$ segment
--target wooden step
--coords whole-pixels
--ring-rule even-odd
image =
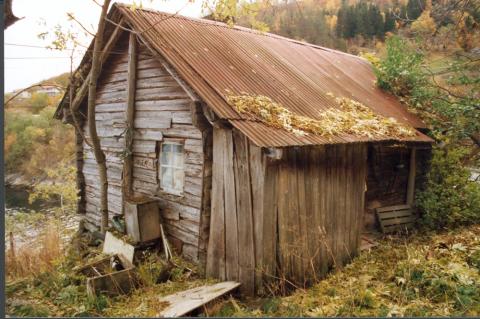
[[[396,206],[381,207],[376,209],[376,214],[380,224],[383,233],[390,233],[407,229],[412,228],[415,224],[417,217],[413,208],[409,205],[394,205]]]

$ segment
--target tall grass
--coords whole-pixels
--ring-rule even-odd
[[[17,248],[14,242],[9,244],[9,248],[6,253],[6,277],[10,280],[14,280],[37,275],[42,272],[52,270],[54,267],[56,259],[57,260],[63,255],[62,242],[59,226],[52,222],[47,224],[36,242],[24,245]]]

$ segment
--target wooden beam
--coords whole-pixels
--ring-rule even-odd
[[[78,197],[77,204],[77,214],[85,214],[86,212],[85,184],[85,178],[83,173],[84,161],[84,155],[83,138],[82,134],[75,129],[75,142],[76,140],[75,148],[76,166],[77,170],[76,173],[77,193]]]
[[[126,117],[125,121],[126,123],[125,146],[126,155],[123,168],[124,190],[125,197],[129,198],[132,192],[133,159],[133,147],[134,125],[135,103],[136,80],[137,60],[137,43],[135,34],[130,33],[129,41],[128,60],[127,92],[127,100]]]
[[[414,201],[415,180],[416,172],[416,149],[417,148],[413,147],[411,149],[410,158],[409,173],[408,180],[407,193],[407,197],[406,201],[407,205],[412,205]]]
[[[108,57],[110,52],[113,48],[117,41],[122,31],[120,27],[123,23],[123,17],[121,19],[109,39],[105,45],[104,49],[102,51],[100,58],[100,64],[104,65],[104,63]],[[83,100],[87,94],[88,90],[88,83],[90,82],[91,70],[77,92],[73,100],[72,105],[72,110],[77,110],[81,104]]]

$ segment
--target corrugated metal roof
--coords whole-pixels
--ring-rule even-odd
[[[338,106],[327,94],[354,99],[368,106],[377,113],[387,117],[394,117],[400,122],[405,123],[417,128],[425,128],[424,124],[393,97],[383,92],[374,85],[375,77],[370,65],[366,60],[349,54],[241,27],[231,27],[225,24],[207,20],[195,19],[144,9],[131,10],[128,6],[115,4],[113,8],[118,8],[127,18],[133,29],[139,32],[147,30],[140,35],[154,49],[166,59],[219,117],[228,120],[236,127],[250,137],[254,143],[260,146],[278,146],[387,140],[380,137],[367,139],[355,136],[336,136],[328,139],[317,136],[298,137],[291,133],[270,127],[235,111],[226,101],[227,89],[234,94],[248,93],[268,96],[291,111],[307,117],[318,118],[320,112]],[[420,133],[413,141],[424,142],[432,141]]]
[[[266,147],[282,147],[291,146],[314,145],[330,144],[337,143],[352,143],[378,141],[389,142],[394,142],[396,141],[409,143],[410,142],[421,142],[428,143],[432,141],[429,137],[419,132],[417,136],[403,139],[388,139],[376,137],[369,138],[364,136],[360,137],[353,137],[350,135],[343,135],[332,138],[312,134],[301,136],[293,134],[285,130],[271,127],[261,122],[240,120],[229,120],[230,123],[244,134],[256,145]]]

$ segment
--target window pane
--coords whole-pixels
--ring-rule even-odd
[[[183,190],[184,180],[184,173],[183,169],[175,169],[174,173],[173,184],[173,188],[176,190],[182,191]]]
[[[162,146],[162,152],[170,152],[171,150],[171,144],[165,143]]]
[[[171,168],[166,167],[162,167],[161,184],[162,187],[168,188],[172,188],[173,186],[173,169]]]
[[[161,183],[161,187],[168,192],[169,190],[176,191],[173,193],[182,192],[184,187],[184,175],[185,175],[183,167],[184,167],[184,146],[181,144],[165,141],[161,147],[161,151],[159,163],[159,175]]]
[[[171,165],[172,159],[172,154],[171,152],[167,152],[162,148],[161,160],[161,164],[166,165]]]
[[[172,165],[177,168],[183,168],[183,164],[184,158],[183,160],[184,156],[183,153],[173,153],[173,160]]]
[[[173,149],[173,152],[178,153],[183,153],[183,145],[174,144],[172,145]]]

